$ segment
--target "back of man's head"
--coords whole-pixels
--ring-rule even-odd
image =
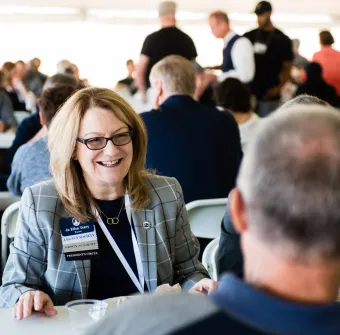
[[[65,84],[57,84],[43,91],[42,95],[39,100],[39,108],[43,116],[44,121],[48,129],[53,118],[58,111],[65,102],[76,90],[76,86],[69,85]]]
[[[173,1],[164,1],[162,2],[161,2],[158,9],[158,13],[160,18],[168,16],[171,17],[175,17],[176,13],[176,3]]]
[[[251,144],[243,162],[238,179],[238,188],[241,193],[247,216],[248,230],[255,236],[259,244],[266,246],[268,250],[282,257],[303,262],[335,260],[340,258],[340,135],[340,114],[330,107],[316,106],[296,106],[275,113],[261,124],[261,129],[255,139]]]
[[[66,74],[58,73],[50,77],[48,77],[43,87],[43,91],[57,84],[63,84],[67,85],[76,86],[78,85],[77,81],[73,76]]]
[[[193,96],[195,92],[196,84],[196,74],[195,69],[192,63],[188,60],[181,56],[176,55],[172,55],[166,57],[162,60],[155,64],[151,71],[150,76],[150,81],[152,86],[154,86],[158,80],[161,82],[163,91],[166,96],[177,95],[186,95]]]

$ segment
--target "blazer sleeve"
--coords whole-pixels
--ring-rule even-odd
[[[174,271],[174,282],[180,284],[183,290],[188,290],[197,282],[205,278],[209,278],[208,272],[200,262],[199,263],[198,257],[200,249],[198,240],[193,234],[191,230],[185,205],[181,186],[175,178],[175,186],[177,197],[176,233],[175,238],[175,246],[176,250],[175,255],[175,260],[173,265]]]
[[[43,290],[44,284],[44,275],[47,265],[47,243],[37,220],[37,213],[31,188],[27,188],[24,192],[21,201],[17,225],[16,233],[14,241],[10,246],[10,254],[4,271],[2,280],[3,284],[0,288],[0,307],[13,307],[23,293],[30,290]]]

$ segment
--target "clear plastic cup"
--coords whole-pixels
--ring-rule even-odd
[[[72,327],[73,331],[78,334],[82,334],[91,326],[96,322],[102,318],[106,313],[108,308],[108,304],[104,301],[89,299],[82,299],[69,302],[65,305],[69,313],[69,317]]]

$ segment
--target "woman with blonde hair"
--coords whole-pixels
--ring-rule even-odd
[[[217,284],[207,279],[207,272],[197,259],[199,251],[198,242],[191,232],[180,185],[176,179],[153,175],[144,170],[147,140],[145,128],[140,118],[125,101],[111,90],[96,88],[86,88],[75,93],[64,105],[53,120],[50,127],[48,143],[51,158],[50,162],[53,179],[35,185],[26,189],[22,197],[16,238],[12,244],[0,291],[0,307],[14,307],[14,315],[18,320],[31,315],[33,309],[51,315],[55,314],[54,304],[61,305],[75,299],[85,298],[102,299],[154,291],[159,284],[180,284],[182,288],[198,291],[212,291]]]

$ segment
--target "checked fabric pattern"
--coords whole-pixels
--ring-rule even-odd
[[[59,223],[60,218],[70,217],[65,211],[56,191],[53,180],[48,180],[27,188],[22,196],[15,240],[10,247],[10,253],[3,277],[3,284],[0,288],[0,307],[13,307],[22,293],[36,288],[48,294],[56,305],[62,305],[71,300],[86,298],[91,274],[91,260],[66,261],[62,251],[62,246]],[[154,291],[158,285],[168,283],[172,285],[179,283],[185,291],[197,282],[209,275],[197,258],[199,253],[199,245],[196,237],[191,233],[181,187],[176,179],[152,175],[145,178],[145,182],[149,189],[150,203],[147,208],[136,212],[131,207],[132,217],[141,256],[146,284],[150,292]],[[99,224],[95,229],[100,229]]]

